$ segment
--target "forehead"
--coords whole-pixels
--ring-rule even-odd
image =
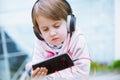
[[[40,15],[37,17],[37,22],[39,26],[48,26],[53,25],[61,21],[59,20],[53,20]]]

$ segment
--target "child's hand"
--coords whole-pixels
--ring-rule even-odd
[[[48,71],[49,70],[44,67],[40,67],[42,68],[37,68],[34,70],[33,71],[31,75],[32,80],[34,78],[42,77],[46,75]]]

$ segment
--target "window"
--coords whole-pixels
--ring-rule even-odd
[[[9,75],[6,74],[7,72],[5,64],[5,60],[4,59],[0,59],[0,80],[7,80],[7,77],[5,77]]]
[[[20,52],[20,48],[16,45],[18,44],[14,44],[16,43],[12,41],[8,42],[7,43],[7,49],[8,53],[19,52]]]
[[[9,63],[10,67],[11,77],[13,77],[13,76],[18,69],[19,69],[21,65],[27,57],[27,55],[21,55],[23,56],[10,57],[9,59]]]
[[[2,41],[1,38],[2,40],[1,35],[1,31],[0,33],[0,55],[4,54],[3,53],[2,42]]]
[[[9,35],[5,32],[5,36],[7,45],[7,49],[8,53],[19,52],[21,51],[20,47],[14,42],[16,41],[13,41]]]
[[[0,41],[0,55],[4,54],[3,53],[2,43]]]

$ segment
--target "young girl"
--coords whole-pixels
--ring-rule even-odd
[[[79,31],[75,30],[75,17],[72,13],[70,6],[67,1],[63,0],[38,0],[34,5],[32,11],[32,20],[34,25],[34,29],[35,33],[38,38],[36,39],[36,43],[35,47],[32,61],[30,62],[26,65],[26,69],[27,71],[32,70],[31,75],[31,79],[34,80],[73,80],[73,79],[80,80],[88,80],[88,78],[90,70],[90,63],[89,59],[90,59],[89,53],[85,39],[83,34]],[[39,62],[43,61],[46,59],[62,53],[68,53],[70,56],[72,60],[77,60],[74,62],[74,66],[71,67],[54,73],[47,75],[48,69],[44,67],[38,67],[37,69],[33,70],[32,69],[32,65]],[[71,19],[68,19],[69,18]]]

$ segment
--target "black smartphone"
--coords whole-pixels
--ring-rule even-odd
[[[58,71],[65,69],[74,65],[72,60],[68,54],[66,53],[58,55],[57,55],[50,58],[42,62],[32,65],[33,70],[34,70],[38,67],[45,67],[49,70],[48,71],[47,75],[55,72]]]

